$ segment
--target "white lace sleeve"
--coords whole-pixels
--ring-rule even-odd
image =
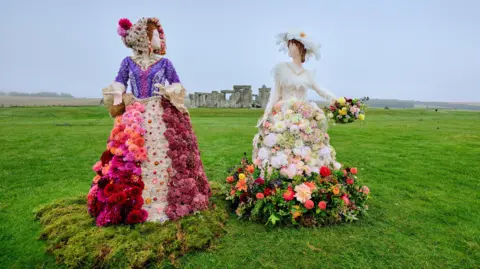
[[[331,102],[336,99],[335,95],[328,90],[324,88],[322,88],[316,83],[315,78],[314,72],[310,72],[310,78],[311,88],[319,95],[323,98],[329,102]]]
[[[268,116],[272,111],[274,105],[280,100],[281,100],[282,93],[282,89],[281,84],[279,78],[280,74],[281,64],[277,64],[273,70],[273,73],[275,81],[275,86],[273,90],[270,94],[268,103],[267,104],[265,109],[264,114],[260,120],[257,123],[256,127],[259,127],[268,117]]]

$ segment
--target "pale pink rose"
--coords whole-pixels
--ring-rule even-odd
[[[303,170],[304,164],[304,162],[302,161],[298,161],[296,164],[296,168],[300,170]]]
[[[350,203],[350,202],[349,198],[345,195],[344,195],[340,198],[346,203],[344,204],[349,205]]]
[[[286,167],[282,167],[280,170],[280,175],[287,177],[288,177],[288,171]]]
[[[362,189],[365,194],[368,195],[370,190],[369,189],[367,186],[363,186],[363,188]]]
[[[278,111],[281,110],[282,104],[282,102],[277,102],[274,106],[274,110]]]
[[[276,153],[276,149],[271,149],[271,153]]]
[[[294,164],[290,164],[288,167],[286,172],[288,177],[291,178],[293,178],[296,174],[297,176],[298,171],[296,165]]]
[[[311,198],[311,189],[306,184],[302,183],[302,184],[295,186],[294,191],[295,189],[295,194],[294,196],[299,202],[304,203]]]
[[[312,172],[312,169],[308,166],[304,166],[304,170],[307,175],[310,176]]]
[[[259,166],[261,165],[262,161],[261,160],[257,158],[257,159],[254,160],[254,165],[258,167]]]

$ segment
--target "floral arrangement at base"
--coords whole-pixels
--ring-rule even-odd
[[[357,120],[361,121],[365,120],[365,114],[366,106],[365,102],[370,98],[366,97],[359,99],[354,99],[342,97],[334,101],[330,104],[329,108],[325,108],[325,112],[330,120],[336,123],[351,123]]]
[[[96,173],[90,190],[88,196],[88,210],[91,215],[96,218],[96,225],[101,226],[123,223],[128,224],[132,224],[144,222],[148,216],[148,212],[142,209],[144,202],[142,196],[143,187],[141,163],[147,159],[147,152],[144,145],[145,141],[143,136],[146,131],[141,125],[143,121],[142,113],[146,111],[142,103],[136,103],[127,107],[123,116],[116,116],[114,126],[109,137],[106,151],[104,151],[99,161],[92,168]]]
[[[232,208],[240,219],[246,219],[263,222],[268,225],[289,224],[307,226],[318,226],[358,220],[358,217],[364,215],[369,207],[366,203],[370,196],[370,189],[361,183],[358,177],[358,169],[353,167],[345,167],[339,170],[334,170],[323,165],[319,171],[312,172],[310,176],[305,175],[298,175],[290,179],[280,174],[278,170],[274,170],[264,177],[260,177],[260,170],[248,161],[247,158],[243,158],[240,164],[230,169],[230,172],[226,179],[227,190],[226,199],[231,201]]]

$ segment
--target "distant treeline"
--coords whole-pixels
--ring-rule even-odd
[[[402,109],[417,108],[434,108],[447,109],[470,110],[480,110],[480,105],[473,105],[457,103],[439,102],[431,102],[415,101],[407,100],[385,99],[369,99],[366,103],[368,107],[379,108],[398,108]],[[322,108],[328,104],[324,102],[317,102]]]
[[[480,106],[465,104],[458,103],[438,102],[408,101],[410,100],[397,100],[375,99],[371,99],[365,103],[371,107],[375,107],[382,108],[380,107],[389,108],[418,108],[422,107],[427,108],[440,108],[449,109],[470,110],[480,110]]]
[[[0,96],[22,96],[41,97],[55,97],[70,98],[74,98],[74,96],[68,93],[45,92],[30,93],[18,92],[15,91],[7,92],[0,91]]]

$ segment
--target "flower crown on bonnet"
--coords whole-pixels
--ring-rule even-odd
[[[296,40],[303,44],[306,50],[306,58],[315,57],[317,61],[321,58],[320,49],[321,45],[317,44],[310,39],[304,32],[300,31],[293,31],[289,32],[285,32],[281,33],[276,36],[277,44],[281,46],[279,50],[284,52],[288,52],[288,42],[291,40]]]
[[[156,18],[142,18],[136,23],[132,25],[129,19],[123,18],[119,20],[117,30],[118,35],[120,35],[125,46],[134,50],[142,52],[146,52],[150,53],[152,52],[156,54],[165,55],[166,53],[166,41],[164,31],[158,19]],[[157,50],[152,48],[148,37],[147,28],[149,22],[156,24],[159,35],[161,46],[161,48]]]

